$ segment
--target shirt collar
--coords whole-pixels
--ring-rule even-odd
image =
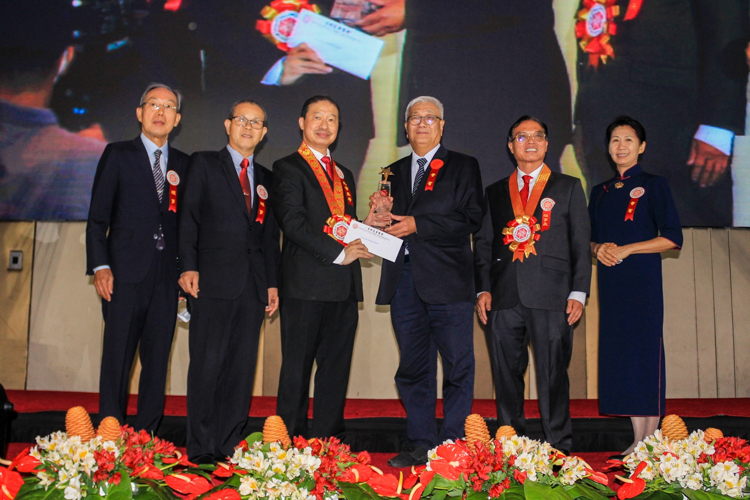
[[[54,125],[58,123],[57,117],[50,109],[42,108],[35,108],[22,106],[0,99],[0,121],[9,125],[26,126],[39,126]]]
[[[327,149],[326,154],[322,154],[320,153],[316,150],[308,147],[312,152],[321,165],[325,166],[321,160],[322,158],[326,156],[331,157],[330,150],[331,149]]]
[[[532,178],[530,183],[535,183],[542,170],[544,164],[543,162],[540,166],[530,173],[526,173],[522,171],[517,166],[517,177],[519,185],[523,186],[523,175],[530,175]]]
[[[233,164],[238,173],[241,169],[240,164],[245,157],[243,156],[228,144],[226,147],[230,154],[232,158]],[[254,164],[253,160],[254,158],[254,154],[246,158],[249,160],[249,164],[248,168],[252,171]]]
[[[433,158],[436,153],[440,147],[441,144],[439,144],[423,156],[418,156],[416,153],[412,152],[412,160],[411,158],[412,169],[417,168],[417,160],[420,158],[425,158],[428,162],[424,165],[429,165]]]
[[[165,162],[168,161],[168,152],[169,148],[168,145],[168,141],[160,148],[152,141],[146,137],[144,133],[140,133],[140,137],[145,148],[150,158],[154,158],[154,154],[157,149],[161,149],[162,153],[161,160]]]
[[[635,164],[635,165],[631,167],[625,171],[623,176],[620,176],[619,171],[616,172],[616,179],[626,179],[630,177],[632,177],[638,174],[642,173],[642,169],[639,164]]]

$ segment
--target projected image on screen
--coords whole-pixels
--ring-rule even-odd
[[[478,0],[299,0],[294,2],[273,0],[35,0],[2,3],[2,19],[14,19],[0,37],[0,220],[85,220],[98,157],[107,142],[135,139],[140,130],[135,111],[141,91],[151,82],[162,82],[183,92],[182,120],[170,137],[170,144],[187,153],[220,149],[227,144],[223,121],[232,102],[250,98],[262,104],[268,115],[268,133],[256,152],[255,161],[266,166],[296,150],[301,140],[298,119],[303,101],[317,93],[332,96],[341,107],[340,134],[332,149],[333,157],[363,181],[358,198],[366,199],[376,186],[373,173],[407,152],[404,130],[405,104],[418,95],[433,95],[445,104],[444,146],[478,158],[485,186],[509,175],[515,167],[506,145],[507,128],[521,115],[532,114],[549,125],[549,149],[545,160],[551,169],[581,176],[587,190],[615,175],[604,139],[606,125],[622,113],[640,120],[648,131],[648,146],[641,162],[644,170],[668,178],[683,225],[731,226],[738,217],[732,179],[745,157],[735,155],[734,137],[744,135],[747,86],[748,2],[684,0],[669,2],[618,0],[614,3],[586,0],[575,7],[561,0],[510,2]],[[54,27],[37,36],[39,25]]]

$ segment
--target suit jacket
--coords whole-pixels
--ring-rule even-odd
[[[186,182],[184,201],[179,214],[179,241],[180,271],[198,271],[200,275],[200,296],[228,300],[236,299],[243,291],[250,267],[262,302],[267,303],[267,289],[278,287],[279,249],[280,231],[267,199],[263,224],[257,221],[260,199],[257,192],[258,186],[264,186],[268,192],[272,183],[273,174],[260,164],[254,162],[255,191],[253,195],[252,214],[248,212],[241,185],[229,151],[225,148],[217,152],[198,152],[191,155],[189,172]]]
[[[433,304],[443,304],[468,301],[474,301],[474,288],[472,268],[471,234],[480,228],[482,213],[482,185],[479,164],[475,158],[445,149],[441,144],[433,159],[443,161],[444,165],[439,169],[432,192],[424,190],[431,168],[427,168],[415,194],[412,198],[411,163],[411,154],[389,166],[394,175],[391,179],[394,202],[392,212],[397,215],[412,215],[415,219],[417,232],[407,236],[415,286],[418,294],[423,301]],[[399,282],[404,262],[405,248],[403,245],[396,262],[384,260],[376,303],[383,305],[391,302]]]
[[[169,267],[170,281],[178,289],[177,240],[177,214],[169,209],[169,184],[165,182],[165,192],[160,204],[149,158],[139,135],[133,140],[108,144],[99,162],[95,176],[86,232],[87,274],[94,275],[93,269],[103,265],[109,265],[115,278],[123,283],[139,283],[145,278],[151,264],[151,256],[156,244],[160,225],[164,235],[166,256],[175,264]],[[169,145],[167,171],[174,171],[184,180],[189,158],[185,154]],[[184,191],[184,182],[179,182],[177,204],[179,209]]]
[[[550,228],[539,233],[541,238],[535,243],[536,255],[532,254],[522,262],[518,260],[513,261],[513,254],[503,240],[502,230],[515,218],[511,202],[509,189],[518,189],[517,185],[509,186],[509,177],[495,183],[486,188],[484,215],[481,229],[475,236],[475,267],[477,292],[488,291],[492,293],[492,310],[512,308],[520,303],[526,307],[534,309],[565,311],[568,297],[571,291],[589,292],[591,279],[590,226],[584,193],[579,179],[553,171],[539,199],[550,198],[556,203],[551,211]],[[533,214],[538,221],[542,220],[541,202]]]
[[[331,213],[319,183],[308,163],[296,152],[275,162],[273,166],[274,175],[271,193],[271,204],[279,222],[283,235],[280,280],[280,297],[320,301],[343,301],[347,299],[353,286],[358,301],[363,301],[361,270],[359,260],[345,266],[332,264],[344,247],[322,231]],[[337,163],[344,174],[344,179],[352,191],[353,205],[346,204],[345,213],[356,219],[356,198],[354,178],[350,170]]]

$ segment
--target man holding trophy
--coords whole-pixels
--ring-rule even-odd
[[[388,461],[390,466],[403,467],[427,463],[427,450],[445,440],[464,436],[464,421],[471,411],[474,382],[473,318],[474,289],[470,235],[479,229],[482,218],[482,184],[477,159],[444,148],[440,143],[445,122],[442,103],[433,97],[423,96],[410,101],[405,114],[405,128],[413,153],[384,169],[380,189],[370,198],[376,213],[375,222],[387,226],[386,232],[405,241],[394,263],[384,259],[376,304],[391,306],[391,317],[400,351],[400,364],[394,379],[407,412],[407,441],[400,454]],[[443,383],[444,422],[438,435],[435,410],[437,395],[437,352],[441,355],[445,375]]]

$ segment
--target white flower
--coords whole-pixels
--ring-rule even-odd
[[[698,473],[694,473],[680,479],[680,483],[681,487],[693,490],[701,490],[703,485],[702,475]]]
[[[256,494],[259,490],[259,485],[258,481],[254,477],[245,475],[241,477],[240,482],[239,492],[242,496],[246,496]]]

